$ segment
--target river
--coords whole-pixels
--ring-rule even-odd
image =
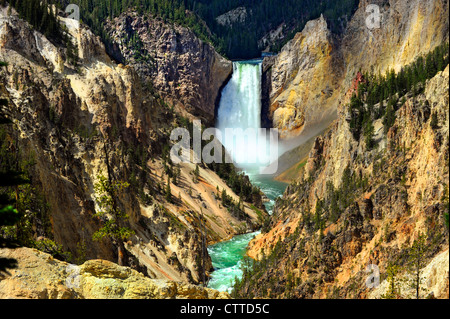
[[[249,128],[257,130],[261,127],[261,77],[262,71],[261,67],[262,59],[257,60],[233,62],[233,75],[222,91],[217,116],[216,128],[223,132],[228,128],[241,129],[245,130]],[[240,278],[242,274],[240,263],[245,255],[249,241],[257,235],[259,232],[235,236],[231,240],[215,244],[208,247],[214,269],[207,287],[223,291],[231,292],[233,283],[236,277]],[[264,204],[267,211],[271,214],[276,198],[282,195],[287,184],[273,180],[272,175],[261,175],[259,168],[268,165],[257,162],[239,162],[238,156],[244,154],[256,154],[259,159],[264,158],[264,153],[273,160],[268,138],[257,139],[257,143],[249,144],[240,143],[233,140],[221,139],[222,144],[232,155],[234,161],[249,177],[253,184],[259,187],[269,200]],[[235,154],[230,150],[235,149]],[[276,153],[275,158],[280,154]]]
[[[211,278],[207,287],[223,291],[231,292],[235,277],[239,278],[243,275],[240,267],[242,259],[245,256],[248,244],[260,231],[257,232],[234,236],[231,240],[215,244],[208,247],[208,252],[211,257],[214,270],[211,274]],[[276,198],[282,195],[287,185],[287,184],[273,180],[270,176],[252,174],[247,172],[253,184],[259,187],[265,193],[269,200],[265,205],[267,211],[271,214]]]

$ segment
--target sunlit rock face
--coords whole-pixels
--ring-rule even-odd
[[[342,37],[332,36],[323,17],[307,23],[303,31],[298,34],[284,46],[276,58],[267,58],[265,63],[269,63],[270,75],[263,84],[263,88],[268,85],[268,113],[274,127],[280,128],[283,137],[292,137],[311,131],[318,127],[322,128],[335,119],[338,105],[345,103],[345,95],[358,71],[379,73],[384,74],[388,69],[400,70],[402,66],[412,62],[416,57],[429,51],[447,39],[449,30],[448,13],[449,1],[437,0],[395,0],[389,1],[383,0],[369,1],[363,0],[350,21]],[[368,5],[377,5],[380,13],[379,28],[367,23],[372,13],[368,9]]]
[[[355,140],[349,129],[347,103],[355,86],[361,79],[361,72],[385,73],[389,69],[398,70],[448,40],[448,1],[400,1],[361,1],[342,38],[331,40],[331,54],[338,62],[332,65],[342,73],[334,73],[316,58],[309,69],[297,69],[306,75],[320,68],[324,83],[332,77],[339,84],[323,104],[318,103],[300,104],[296,106],[301,110],[310,108],[309,114],[320,114],[328,108],[336,111],[337,118],[329,127],[328,131],[315,139],[303,168],[275,206],[270,228],[250,242],[248,255],[257,259],[272,253],[276,260],[270,267],[258,274],[259,278],[253,286],[249,285],[241,290],[262,298],[276,291],[277,296],[305,298],[379,298],[386,290],[387,283],[383,281],[378,290],[372,290],[365,285],[367,264],[376,264],[385,273],[389,261],[406,258],[409,248],[420,233],[435,234],[427,254],[427,265],[423,269],[425,297],[448,298],[448,271],[436,271],[441,265],[444,269],[448,262],[448,233],[444,215],[448,210],[448,85],[449,67],[425,82],[422,94],[415,96],[409,91],[397,111],[395,123],[386,133],[381,119],[373,121],[377,145],[375,150],[366,149],[364,142]],[[289,131],[289,123],[295,123],[287,101],[279,98],[291,96],[293,101],[302,101],[294,97],[297,92],[319,98],[326,87],[319,81],[306,89],[307,83],[292,84],[285,75],[278,82],[277,75],[293,74],[293,78],[297,77],[294,66],[311,57],[305,55],[294,63],[288,61],[298,54],[306,40],[298,41],[307,34],[307,27],[275,58],[265,59],[263,69],[272,75],[266,80],[270,87],[270,102],[273,126],[279,125],[289,135],[303,134],[311,123],[306,116],[304,127],[297,131]],[[338,218],[327,223],[323,230],[310,227],[322,204],[331,203],[331,186],[341,191],[346,184],[346,167],[352,171],[352,178],[367,178],[367,186],[357,186],[352,193],[355,197]],[[366,22],[368,4],[379,5],[381,17],[380,28],[368,29]],[[286,286],[270,286],[272,277],[285,279]],[[440,123],[433,128],[430,117],[434,112]],[[316,39],[319,44],[320,37],[321,23],[316,23]],[[330,205],[323,213],[327,216],[337,210]],[[297,49],[286,55],[288,50],[297,40]],[[405,290],[405,297],[410,296],[410,291]]]
[[[80,265],[69,264],[55,259],[50,255],[34,249],[24,247],[13,249],[8,248],[0,250],[0,257],[17,259],[17,267],[11,270],[9,276],[0,281],[0,298],[5,299],[131,299],[230,299],[229,293],[219,291],[190,284],[161,279],[151,279],[129,267],[121,266],[109,261],[97,259],[87,261]]]
[[[303,132],[306,126],[310,126],[323,120],[332,117],[336,100],[337,91],[339,88],[342,71],[342,62],[336,58],[337,53],[330,32],[327,28],[327,24],[323,16],[317,20],[309,21],[302,32],[297,34],[282,50],[276,58],[270,58],[273,64],[271,68],[269,96],[269,116],[272,120],[273,126],[279,129],[282,137],[286,138],[296,136]]]

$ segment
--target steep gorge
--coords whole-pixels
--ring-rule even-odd
[[[118,206],[129,216],[126,225],[135,233],[125,243],[125,263],[153,278],[191,283],[202,282],[202,274],[211,270],[211,261],[206,252],[205,244],[223,240],[243,231],[253,231],[261,225],[265,213],[246,202],[242,204],[243,214],[237,215],[222,204],[216,189],[225,190],[232,200],[238,202],[240,198],[214,171],[200,164],[198,182],[192,182],[195,164],[182,164],[177,168],[163,159],[164,145],[170,146],[169,136],[172,128],[181,125],[182,119],[177,111],[194,118],[189,107],[181,109],[185,101],[179,96],[171,96],[179,105],[175,110],[171,109],[151,86],[138,67],[116,63],[109,58],[101,41],[87,28],[74,20],[60,17],[77,48],[78,63],[70,63],[67,58],[67,48],[53,43],[18,17],[15,11],[7,12],[7,7],[0,7],[0,59],[9,64],[1,72],[2,95],[10,101],[6,113],[15,124],[21,155],[35,162],[30,172],[34,186],[39,189],[50,207],[50,220],[53,240],[76,260],[102,259],[117,261],[117,243],[107,238],[101,241],[92,241],[93,234],[101,227],[102,221],[93,217],[98,208],[94,187],[102,174],[115,181],[125,181],[131,185],[118,195]],[[208,87],[207,101],[199,101],[198,96],[186,98],[196,107],[205,107],[205,112],[210,118],[214,108],[214,91],[221,85],[220,76],[211,81],[204,77],[203,70],[222,72],[223,81],[228,75],[227,66],[232,64],[219,56],[213,49],[189,33],[183,40],[199,59],[187,74],[179,73],[180,81],[197,88],[190,75],[194,69]],[[168,178],[167,165],[178,172],[177,182]],[[188,64],[192,62],[190,55],[184,61]],[[161,47],[158,54],[166,55]],[[167,196],[167,182],[171,192]],[[174,54],[168,47],[166,53]]]

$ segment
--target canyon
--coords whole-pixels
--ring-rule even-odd
[[[168,143],[171,129],[179,125],[180,116],[160,98],[160,93],[149,87],[134,68],[128,65],[118,64],[107,55],[102,41],[87,28],[74,20],[60,17],[77,47],[78,64],[68,62],[66,48],[50,41],[19,18],[14,10],[9,14],[4,6],[0,13],[0,58],[9,65],[2,70],[2,93],[9,101],[7,114],[16,125],[21,156],[32,159],[34,164],[30,172],[34,185],[44,197],[51,208],[50,222],[53,240],[74,258],[83,260],[100,259],[117,261],[117,244],[108,238],[101,241],[91,239],[102,223],[92,215],[99,209],[95,187],[102,175],[116,180],[129,182],[130,186],[118,195],[118,204],[128,215],[126,225],[135,233],[124,243],[126,263],[151,278],[197,284],[202,281],[202,274],[211,270],[211,262],[204,245],[231,238],[235,234],[258,229],[266,213],[260,203],[242,203],[242,216],[234,215],[220,200],[220,192],[224,191],[237,203],[240,198],[213,170],[200,164],[198,182],[193,182],[194,163],[182,164],[173,170],[178,170],[178,183],[170,179],[171,199],[167,200],[167,164],[160,156],[164,145]],[[225,61],[223,78],[227,77],[227,62],[218,56],[211,47],[206,47],[196,38],[191,38],[189,53],[209,59],[213,65]],[[221,81],[212,86],[211,81],[203,82],[211,96],[208,101],[195,101],[196,105],[203,105],[211,117]],[[196,82],[187,75],[186,79],[193,87]],[[174,52],[180,59],[184,55]],[[205,61],[205,68],[212,67]],[[191,56],[185,59],[191,63]],[[44,243],[45,238],[37,238]]]
[[[405,268],[414,241],[425,233],[427,246],[422,274],[425,290],[421,298],[448,298],[448,227],[444,216],[448,213],[449,165],[449,65],[426,81],[417,90],[396,97],[395,119],[389,128],[381,117],[373,121],[373,148],[361,137],[355,138],[349,104],[368,74],[387,74],[391,70],[397,72],[449,40],[448,0],[362,0],[341,34],[332,33],[325,14],[310,21],[275,55],[262,57],[261,68],[255,71],[260,77],[260,126],[278,129],[288,151],[281,158],[277,179],[289,183],[283,195],[269,202],[266,195],[254,189],[255,180],[244,176],[241,181],[252,190],[246,199],[223,177],[225,168],[189,163],[174,165],[167,159],[171,130],[197,119],[210,126],[217,124],[220,100],[228,84],[233,84],[233,62],[216,52],[212,45],[199,39],[192,30],[156,17],[128,10],[104,23],[105,31],[114,45],[114,59],[107,54],[104,43],[84,23],[58,16],[77,48],[76,63],[68,59],[69,49],[36,31],[13,10],[0,6],[0,59],[8,64],[0,70],[0,94],[9,101],[5,111],[17,129],[9,131],[12,140],[17,140],[22,158],[32,162],[30,173],[33,184],[50,207],[51,239],[76,260],[82,285],[71,289],[61,283],[68,277],[67,268],[72,262],[58,260],[50,254],[31,248],[0,248],[0,257],[18,259],[18,267],[0,281],[1,298],[331,298],[381,298],[389,291],[388,270],[393,262]],[[249,244],[247,254],[256,266],[236,284],[231,294],[200,286],[215,268],[205,247],[257,230],[262,230]],[[94,216],[100,209],[96,187],[103,176],[130,184],[117,197],[118,206],[127,214],[126,226],[134,233],[123,244],[124,252],[113,239],[91,240],[103,221]],[[379,6],[381,16],[380,28],[368,28],[366,7],[370,4]],[[368,265],[376,265],[381,271],[381,284],[374,289],[366,285]],[[234,13],[221,16],[220,23],[228,24],[235,19],[245,21],[246,10],[238,7]],[[410,287],[401,285],[403,298],[414,297]],[[226,193],[239,210],[225,205]],[[35,240],[44,244],[49,238],[44,234]],[[245,69],[236,60],[234,70]],[[410,278],[404,268],[399,277]],[[121,258],[126,265],[115,264]],[[373,108],[382,109],[381,102]]]

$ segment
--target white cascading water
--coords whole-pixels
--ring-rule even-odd
[[[229,82],[223,90],[219,107],[216,127],[224,131],[225,128],[260,128],[261,120],[261,64],[259,60],[254,61],[240,62],[233,62],[233,75]]]
[[[216,129],[219,129],[223,134],[226,128],[240,128],[244,130],[248,128],[259,129],[261,125],[261,90],[262,60],[245,61],[233,62],[233,76],[222,91],[221,98],[217,115]],[[265,168],[269,163],[264,163],[258,162],[254,163],[236,162],[235,158],[242,154],[255,154],[260,157],[265,157],[264,154],[270,158],[270,162],[277,160],[279,155],[278,149],[274,150],[273,144],[268,136],[260,136],[257,143],[251,145],[244,143],[235,146],[236,151],[232,156],[236,166],[242,168],[250,178],[253,184],[261,188],[270,201],[265,204],[270,214],[274,203],[274,199],[282,193],[286,185],[283,183],[275,181],[270,174],[261,174],[260,167]],[[223,135],[220,139],[222,143],[230,153],[233,148],[234,141],[226,140]]]
[[[231,79],[222,92],[221,99],[218,110],[216,127],[222,134],[220,140],[231,156],[236,165],[242,168],[248,169],[267,166],[269,158],[273,155],[270,151],[269,138],[269,133],[267,136],[257,135],[255,143],[242,140],[237,141],[225,138],[225,131],[227,128],[232,129],[240,129],[245,130],[249,128],[258,134],[261,124],[261,81],[262,67],[261,60],[250,60],[252,61],[233,62],[233,74]]]

